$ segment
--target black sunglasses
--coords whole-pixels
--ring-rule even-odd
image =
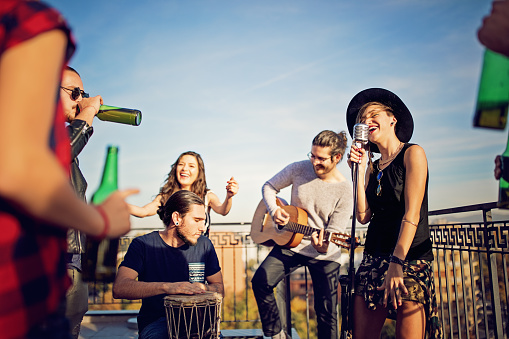
[[[70,91],[71,100],[76,101],[79,97],[81,94],[82,98],[89,98],[89,94],[85,92],[78,87],[71,88],[67,88],[62,86],[59,87],[62,89],[68,91]]]

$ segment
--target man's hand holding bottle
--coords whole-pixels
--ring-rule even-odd
[[[99,107],[103,104],[103,100],[101,96],[97,94],[97,96],[87,98],[83,97],[81,101],[78,102],[78,109],[76,113],[76,118],[87,122],[91,126],[94,118],[99,111]]]

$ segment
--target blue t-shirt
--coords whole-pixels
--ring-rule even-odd
[[[135,238],[130,245],[123,261],[120,265],[130,268],[138,272],[138,281],[151,282],[180,282],[184,281],[205,283],[207,277],[212,276],[221,270],[214,247],[208,238],[201,236],[195,246],[185,245],[177,248],[171,247],[163,241],[157,230],[148,234]],[[138,318],[139,333],[147,325],[165,315],[164,302],[165,293],[143,299]]]

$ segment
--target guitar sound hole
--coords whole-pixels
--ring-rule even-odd
[[[286,225],[282,225],[276,224],[278,230],[283,230],[285,226]]]

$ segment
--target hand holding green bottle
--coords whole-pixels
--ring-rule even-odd
[[[99,205],[104,212],[108,220],[109,226],[106,238],[117,238],[123,236],[131,230],[130,225],[130,213],[125,199],[130,195],[139,193],[139,189],[127,189],[125,190],[119,190],[115,191],[108,196],[104,202]]]
[[[107,152],[106,160],[101,181],[99,187],[93,195],[92,202],[96,206],[104,221],[104,228],[103,233],[95,238],[87,239],[86,251],[84,255],[83,281],[92,281],[113,282],[116,275],[117,261],[119,242],[119,237],[130,231],[129,213],[127,203],[119,204],[117,200],[122,200],[129,195],[137,192],[137,190],[118,191],[118,157],[117,159],[118,149],[116,146],[109,146]]]
[[[482,25],[477,32],[479,41],[487,48],[495,52],[509,57],[509,1],[506,0],[502,1],[492,1],[492,8],[490,14],[485,17],[482,22]]]

